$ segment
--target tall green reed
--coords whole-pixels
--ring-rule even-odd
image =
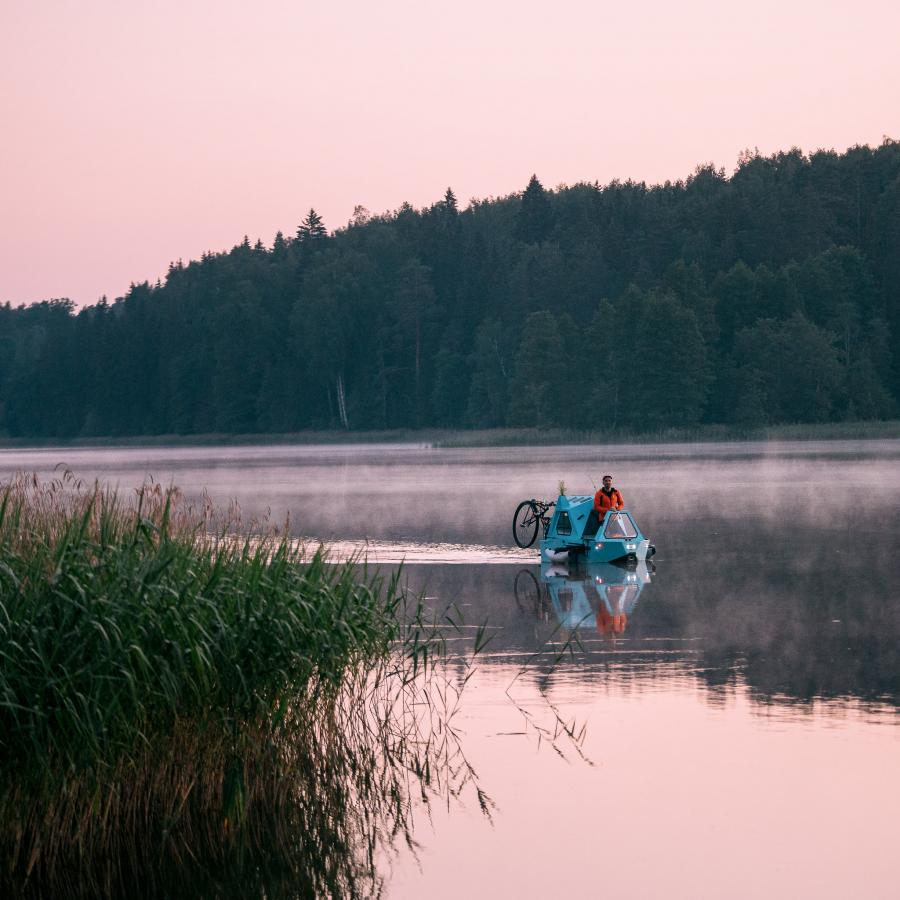
[[[357,560],[331,565],[322,547],[311,555],[272,528],[235,532],[234,517],[217,518],[208,505],[194,510],[176,490],[146,484],[130,500],[97,485],[87,488],[66,475],[46,485],[24,476],[0,488],[0,836],[4,865],[0,885],[51,896],[62,883],[86,896],[134,881],[135,872],[152,894],[168,876],[182,884],[186,871],[217,872],[238,866],[247,896],[261,872],[260,892],[272,896],[269,874],[282,866],[291,885],[347,896],[373,888],[371,859],[381,839],[410,841],[407,779],[416,778],[422,791],[460,792],[471,779],[449,728],[433,727],[434,701],[427,676],[442,643],[414,604],[412,610],[396,576],[386,581]]]
[[[106,763],[145,744],[158,729],[169,731],[180,717],[229,724],[262,717],[275,726],[287,703],[313,680],[319,691],[338,684],[355,655],[382,652],[397,635],[396,584],[384,588],[380,578],[349,564],[330,566],[322,549],[305,562],[302,548],[272,534],[238,540],[227,534],[207,534],[171,491],[143,488],[131,507],[108,489],[64,494],[19,481],[0,495],[0,763],[18,758],[64,765],[85,762]]]

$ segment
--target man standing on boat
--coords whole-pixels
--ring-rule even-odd
[[[602,522],[607,512],[611,510],[618,510],[624,508],[624,502],[621,494],[617,489],[612,486],[612,476],[607,474],[603,476],[601,489],[596,492],[594,499],[593,508],[597,513],[600,522]]]

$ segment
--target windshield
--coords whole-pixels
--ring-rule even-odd
[[[619,512],[610,515],[604,531],[604,537],[611,539],[622,539],[626,540],[636,537],[637,532],[630,518],[627,513]]]

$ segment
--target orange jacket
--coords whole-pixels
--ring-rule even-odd
[[[593,507],[598,513],[599,518],[602,520],[606,513],[611,509],[617,510],[624,508],[624,503],[621,493],[616,489],[612,487],[608,495],[602,488],[595,493]]]

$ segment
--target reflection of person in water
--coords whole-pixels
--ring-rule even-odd
[[[599,604],[596,619],[597,630],[601,635],[614,638],[624,634],[627,624],[627,616],[623,608],[623,603],[627,596],[627,587],[623,585],[609,585]]]

